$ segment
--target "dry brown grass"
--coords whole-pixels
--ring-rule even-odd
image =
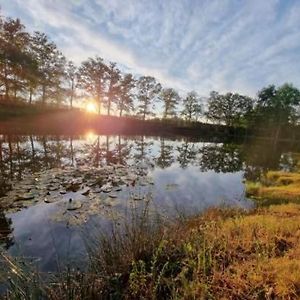
[[[261,208],[251,212],[229,209],[210,209],[203,215],[187,219],[183,222],[160,228],[157,233],[149,230],[148,226],[145,235],[140,231],[128,236],[128,240],[122,236],[122,243],[114,238],[109,244],[107,239],[101,247],[106,247],[108,253],[113,248],[113,254],[117,256],[117,263],[112,262],[112,256],[105,252],[98,256],[98,260],[93,260],[93,273],[61,276],[59,280],[41,289],[47,291],[48,299],[232,299],[300,299],[300,204],[288,204]],[[134,246],[134,251],[128,252]],[[141,243],[137,242],[140,238]]]
[[[268,203],[272,202],[276,203],[281,202],[300,202],[300,173],[292,173],[277,171],[268,171],[262,178],[260,183],[254,182],[247,182],[246,186],[248,195],[257,199],[268,200]]]

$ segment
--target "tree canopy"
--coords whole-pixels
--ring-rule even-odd
[[[208,99],[208,108],[206,114],[207,118],[211,120],[219,123],[223,123],[229,126],[241,126],[245,120],[245,116],[247,116],[252,111],[254,103],[253,99],[247,96],[241,95],[237,93],[233,93],[219,94],[218,92],[212,91]]]
[[[291,84],[286,83],[278,87],[270,85],[261,89],[255,98],[237,93],[230,92],[223,94],[213,90],[207,99],[199,96],[194,90],[181,94],[172,87],[165,88],[153,76],[135,76],[130,73],[124,72],[124,67],[119,66],[114,62],[107,61],[99,56],[90,57],[80,63],[76,64],[68,60],[62,53],[57,46],[46,34],[39,32],[29,33],[19,19],[4,18],[0,16],[0,101],[22,101],[32,104],[36,103],[61,105],[69,102],[70,108],[74,107],[74,100],[79,101],[79,107],[90,97],[97,103],[99,112],[103,112],[102,108],[106,108],[106,114],[133,114],[143,119],[153,116],[157,113],[164,119],[179,116],[188,122],[197,121],[203,116],[212,122],[235,127],[255,127],[259,124],[276,128],[278,136],[281,127],[298,124],[300,119],[300,91]]]
[[[188,121],[193,121],[191,120],[197,121],[203,110],[201,100],[198,95],[195,91],[192,91],[187,94],[187,95],[183,100],[183,109],[181,113],[182,116]]]

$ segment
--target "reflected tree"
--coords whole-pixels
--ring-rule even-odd
[[[2,246],[3,245],[6,250],[10,248],[14,243],[12,236],[13,229],[12,227],[12,223],[11,219],[6,217],[5,213],[0,209],[0,246]]]
[[[116,149],[118,161],[117,162],[122,165],[126,165],[131,153],[131,147],[128,142],[127,140],[121,138],[120,134],[118,137],[117,151]]]
[[[181,145],[177,147],[177,150],[179,153],[177,160],[182,168],[186,168],[189,164],[194,163],[195,163],[196,156],[198,152],[194,143],[191,143],[186,140]]]
[[[199,153],[201,154],[199,162],[200,167],[201,171],[206,171],[213,170],[218,173],[221,172],[226,173],[231,172],[235,172],[239,171],[243,169],[243,162],[239,146],[232,144],[224,144],[220,145],[206,145],[199,149]]]
[[[167,144],[164,138],[161,138],[160,141],[160,155],[155,159],[156,165],[162,168],[170,167],[175,160],[173,154],[173,146]]]
[[[154,166],[151,156],[151,147],[153,144],[153,142],[151,141],[147,141],[144,136],[139,137],[141,138],[136,138],[134,142],[134,152],[133,157],[135,165],[140,165],[141,163],[146,165],[151,168],[155,167]]]

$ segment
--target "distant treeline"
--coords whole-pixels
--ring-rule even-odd
[[[99,112],[103,114],[103,108],[107,115],[118,113],[119,116],[126,115],[139,116],[142,120],[155,115],[155,107],[159,102],[162,112],[160,116],[164,119],[183,119],[189,122],[204,120],[214,123],[227,125],[233,127],[255,128],[262,124],[264,128],[271,128],[277,137],[281,128],[297,125],[299,121],[300,101],[300,91],[291,84],[285,84],[279,87],[271,85],[260,90],[255,98],[235,93],[220,94],[213,90],[207,98],[200,97],[194,90],[181,97],[174,88],[164,87],[153,77],[149,76],[137,77],[131,74],[121,72],[116,63],[106,61],[98,56],[83,61],[80,66],[76,66],[63,55],[54,42],[45,34],[37,31],[32,34],[28,33],[19,19],[15,19],[0,17],[0,101],[5,102],[26,102],[30,104],[53,104],[60,106],[68,104],[71,108],[75,100],[85,102],[88,96],[97,104]]]

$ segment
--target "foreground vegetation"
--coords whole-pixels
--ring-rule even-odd
[[[136,218],[131,224],[124,227],[122,232],[115,229],[111,237],[103,236],[92,246],[89,242],[90,264],[86,273],[70,270],[51,277],[46,285],[42,275],[3,255],[2,260],[2,280],[8,280],[7,299],[39,299],[43,297],[50,299],[246,299],[297,299],[300,295],[300,204],[286,204],[247,212],[225,208],[221,209],[210,209],[203,215],[179,221],[174,224],[166,224],[159,222],[151,223],[145,214],[142,218]]]

